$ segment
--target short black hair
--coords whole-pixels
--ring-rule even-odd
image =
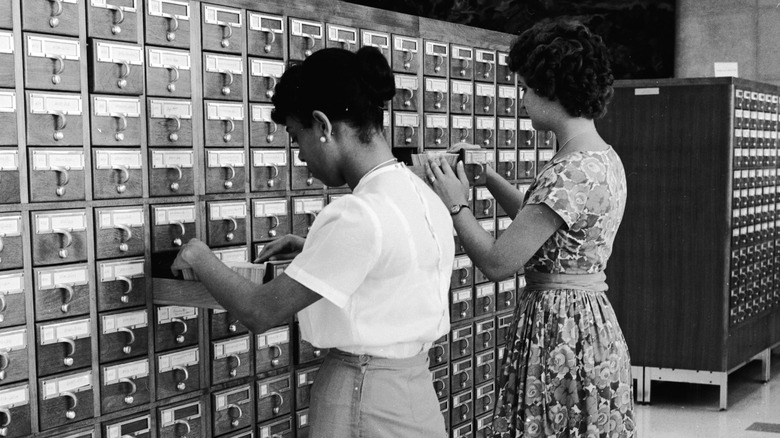
[[[575,117],[598,119],[606,114],[608,103],[614,92],[612,85],[614,80],[611,70],[608,51],[600,36],[594,34],[583,24],[575,21],[563,19],[547,19],[536,24],[524,32],[513,42],[509,56],[509,68],[522,77],[528,87],[533,89],[536,94],[554,101],[559,101],[569,114]]]
[[[357,130],[361,142],[368,143],[376,133],[382,134],[385,103],[395,95],[395,84],[394,77],[386,58],[376,47],[367,47],[360,48],[356,53],[338,48],[328,48],[319,50],[311,55],[304,61],[287,69],[276,86],[272,100],[274,107],[272,118],[274,122],[284,124],[288,117],[293,117],[306,127],[310,127],[312,123],[312,111],[317,110],[322,112],[333,122],[344,122]]]

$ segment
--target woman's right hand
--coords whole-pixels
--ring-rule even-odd
[[[255,259],[252,263],[263,263],[267,261],[290,260],[296,257],[302,250],[305,242],[305,238],[295,235],[289,234],[266,244],[260,254]]]

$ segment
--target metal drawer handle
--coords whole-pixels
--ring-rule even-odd
[[[115,16],[114,21],[113,19],[113,24],[116,25],[123,23],[125,18],[124,13],[120,7],[112,5],[107,5],[107,8],[112,10],[114,12]],[[121,32],[121,30],[118,32],[113,32],[116,34]]]
[[[4,233],[0,233],[0,252],[2,252],[4,248],[4,242],[3,237],[5,237],[5,235]]]
[[[505,108],[505,112],[507,113],[511,113],[513,108],[515,104],[515,99],[511,97],[506,99],[508,99],[507,105]]]
[[[491,73],[493,68],[493,64],[489,63],[486,63],[486,68],[483,74],[483,78],[487,78],[489,77]]]
[[[272,46],[275,42],[275,33],[270,29],[260,29],[261,31],[266,33],[266,44],[264,47],[264,51],[269,54],[272,50]]]
[[[178,133],[181,129],[181,121],[179,117],[177,116],[172,116],[167,119],[172,120],[174,120],[176,124],[176,128],[169,135],[169,139],[172,143],[178,140]]]
[[[267,121],[269,127],[268,132],[266,139],[267,143],[272,143],[274,139],[274,135],[273,134],[278,131],[278,126],[275,122],[271,121]]]
[[[233,74],[229,71],[225,71],[221,72],[225,75],[225,79],[223,82],[223,87],[221,91],[222,95],[229,95],[231,92],[230,85],[232,85],[234,78]]]
[[[124,193],[127,188],[125,184],[129,181],[130,176],[128,167],[123,165],[114,165],[111,169],[119,171],[119,179],[116,188],[117,193]]]
[[[485,347],[489,345],[493,337],[492,332],[488,331],[484,333],[485,340],[484,338],[483,342],[483,346],[485,346]]]
[[[230,366],[230,370],[229,373],[230,377],[236,377],[238,368],[240,368],[241,364],[241,360],[239,356],[236,354],[231,354],[228,358],[228,359],[233,358],[235,361],[235,366]]]
[[[172,169],[174,169],[177,173],[177,175],[176,180],[169,185],[170,190],[175,192],[179,190],[179,185],[178,181],[181,181],[183,178],[183,173],[182,169],[180,165],[174,165],[167,168]]]
[[[460,284],[466,284],[470,274],[467,268],[459,268],[459,272],[461,273],[460,278]]]
[[[446,388],[446,384],[440,379],[436,379],[433,381],[434,387],[436,390],[437,396],[440,397],[442,396],[444,391]]]
[[[486,100],[484,107],[483,105],[483,110],[486,112],[488,112],[493,102],[493,97],[491,96],[484,96]]]
[[[312,37],[308,35],[303,35],[304,41],[304,45],[305,49],[304,53],[305,57],[307,57],[311,55],[316,44],[316,40]]]
[[[266,93],[266,97],[271,98],[274,96],[274,92],[277,81],[275,77],[271,76],[267,76],[267,78],[270,82],[270,83],[267,88]]]
[[[492,299],[490,296],[486,296],[485,298],[484,296],[485,303],[483,306],[483,310],[484,312],[488,312],[492,303]]]
[[[490,144],[490,140],[491,140],[494,134],[494,131],[491,129],[485,129],[486,136],[485,137],[483,140],[483,144],[486,146]]]
[[[51,81],[54,85],[58,85],[61,81],[60,75],[63,73],[65,65],[64,63],[64,59],[61,55],[55,54],[46,54],[45,56],[53,60],[55,67],[52,76]]]
[[[180,371],[184,374],[184,378],[181,380],[177,381],[177,385],[176,386],[177,390],[181,391],[185,389],[186,387],[186,383],[184,383],[188,380],[189,376],[189,373],[187,369],[187,368],[179,366],[174,366],[173,369],[175,371]],[[189,431],[189,426],[188,428],[188,433]]]
[[[227,164],[225,165],[221,166],[227,170],[227,177],[223,184],[225,188],[225,189],[229,189],[233,187],[233,183],[232,181],[236,174],[234,166],[231,164]]]
[[[506,139],[505,143],[508,145],[511,145],[516,133],[516,131],[512,130],[507,130],[506,133]]]
[[[464,301],[460,303],[461,305],[460,317],[466,317],[467,314],[469,309],[470,309],[470,305],[468,301]],[[465,279],[461,279],[461,283],[465,283]]]
[[[170,92],[174,92],[176,89],[175,83],[179,80],[180,75],[179,70],[177,66],[170,65],[165,67],[169,70],[172,75],[167,86],[167,90]]]
[[[134,332],[130,329],[126,327],[123,327],[118,329],[119,332],[123,332],[128,334],[128,340],[126,344],[122,349],[123,353],[128,354],[130,354],[132,350],[132,346],[135,342],[135,336]]]
[[[483,398],[485,399],[483,403],[483,411],[487,410],[490,406],[492,404],[493,400],[492,396],[488,394]]]
[[[461,344],[465,343],[465,346],[462,345],[460,351],[462,354],[467,352],[468,349],[470,345],[469,340],[466,338],[465,338],[461,340]]]
[[[69,338],[58,338],[56,342],[66,344],[68,348],[67,349],[66,354],[63,360],[63,365],[69,367],[73,365],[74,360],[72,356],[75,354],[76,346],[74,340]]]
[[[443,356],[446,352],[446,350],[443,345],[437,344],[433,345],[434,351],[435,362],[439,363],[443,361]]]
[[[58,110],[55,110],[52,115],[54,115],[55,119],[55,131],[53,135],[54,140],[57,141],[64,139],[64,135],[61,131],[65,130],[67,126],[67,119],[64,113]]]
[[[284,404],[284,398],[281,393],[277,392],[272,392],[269,397],[278,397],[279,401],[277,405],[276,403],[272,409],[272,410],[274,414],[278,414],[282,405]]]
[[[478,166],[476,171],[474,173],[474,180],[476,180],[480,178],[484,171],[484,165],[481,163],[470,163]]]
[[[405,126],[404,128],[404,132],[406,135],[407,129],[410,130],[410,131],[404,140],[404,141],[407,145],[412,143],[412,137],[414,136],[415,132],[414,127],[412,126]]]
[[[66,258],[68,255],[68,251],[66,248],[70,247],[73,241],[72,235],[69,230],[61,229],[53,229],[52,232],[56,234],[62,234],[65,238],[65,242],[61,246],[59,253],[60,258]]]
[[[227,123],[227,128],[224,135],[223,136],[223,141],[225,142],[229,142],[233,139],[231,134],[234,130],[235,128],[235,124],[232,118],[228,118],[223,120]]]
[[[436,54],[434,54],[434,70],[436,73],[440,72],[444,63],[444,57],[440,55]]]
[[[130,64],[126,61],[122,61],[120,64],[120,74],[117,83],[118,88],[123,88],[127,86],[127,82],[126,78],[130,75]]]
[[[9,367],[10,363],[10,359],[7,351],[0,351],[0,381],[4,380],[7,376],[6,369]]]
[[[269,346],[269,347],[271,351],[271,365],[275,367],[279,365],[280,363],[280,357],[282,356],[283,352],[280,346],[276,345],[277,344],[273,344]]]
[[[133,290],[133,285],[132,280],[128,278],[123,276],[117,276],[116,280],[125,282],[127,284],[127,288],[123,293],[122,291],[122,295],[119,300],[123,303],[128,303],[129,301],[129,296],[128,296]]]
[[[182,438],[189,434],[191,432],[191,428],[189,424],[186,420],[182,420],[180,419],[174,421],[174,426],[179,425],[183,425],[186,427],[186,431],[182,436]]]
[[[309,217],[311,218],[308,225],[307,230],[310,230],[313,223],[316,220],[317,214],[316,212],[306,212],[305,214]]]
[[[69,166],[50,166],[50,169],[58,173],[58,177],[59,183],[55,192],[59,196],[64,196],[66,192],[65,186],[69,183]]]
[[[225,237],[226,241],[230,242],[231,241],[235,238],[235,236],[234,232],[238,227],[236,219],[232,217],[229,217],[224,219],[224,220],[229,222],[229,229]]]
[[[173,242],[173,245],[178,247],[182,245],[182,237],[184,237],[186,233],[186,229],[183,223],[179,221],[172,221],[171,223],[172,225],[176,225],[180,228],[180,233],[179,237],[174,238]]]
[[[406,108],[407,107],[411,106],[411,102],[414,97],[414,90],[413,90],[409,88],[404,88],[404,94],[408,94],[408,97],[405,97],[404,100],[403,104]]]
[[[131,404],[135,401],[133,396],[137,391],[137,386],[132,379],[128,378],[119,378],[119,382],[125,383],[130,385],[130,392],[126,393],[123,401],[127,404]]]
[[[484,365],[485,370],[483,374],[483,377],[486,379],[490,377],[490,373],[492,372],[492,368],[491,364],[488,363]]]
[[[470,66],[470,60],[468,59],[463,59],[463,64],[461,69],[458,73],[462,76],[466,76],[467,71],[466,71]]]
[[[460,142],[465,142],[468,138],[469,133],[469,129],[467,128],[460,128],[460,134],[461,134],[460,138]]]
[[[57,17],[61,15],[63,11],[62,0],[49,0],[51,4],[54,3],[54,9],[50,16],[49,22],[49,26],[53,28],[58,26],[59,20]]]
[[[224,27],[223,28],[223,40],[221,44],[225,48],[229,47],[229,42],[228,40],[232,37],[233,33],[232,27],[227,24],[225,24],[220,26]]]
[[[242,409],[237,405],[232,403],[227,406],[231,420],[231,426],[236,427],[240,426],[239,425],[239,420],[242,416],[243,414]],[[230,415],[230,410],[232,409],[236,411],[237,411],[237,415],[233,416],[234,415]]]
[[[72,404],[69,404],[68,408],[66,412],[66,418],[70,420],[74,419],[76,416],[75,410],[78,404],[78,399],[74,393],[65,391],[60,395],[68,398]]]
[[[275,229],[280,225],[280,221],[278,217],[275,215],[271,215],[267,217],[269,218],[271,222],[268,233],[269,237],[275,237],[277,236],[277,232]]]
[[[437,145],[442,143],[442,140],[445,134],[445,130],[441,127],[437,127],[435,128],[436,136],[434,141]]]
[[[126,225],[118,224],[114,226],[122,232],[120,240],[119,250],[122,252],[127,252],[129,249],[127,242],[132,239],[133,236],[132,229]]]
[[[483,214],[485,214],[485,215],[489,214],[493,206],[493,199],[485,199],[487,200],[483,200],[488,204],[483,208]]]
[[[174,41],[176,37],[175,32],[179,27],[179,23],[178,19],[174,16],[173,15],[169,17],[167,17],[169,21],[169,27],[168,31],[166,35],[166,39],[169,41]]]
[[[411,62],[413,61],[415,54],[411,51],[407,49],[403,49],[403,68],[407,70],[411,68]]]
[[[111,113],[110,116],[115,118],[119,120],[119,125],[117,128],[115,135],[115,141],[123,141],[125,137],[123,132],[127,129],[128,125],[127,121],[126,114],[116,113]]]
[[[274,165],[267,166],[271,168],[271,174],[267,182],[267,186],[272,189],[276,185],[275,181],[278,177],[280,173],[279,168],[274,163]]]
[[[465,110],[466,109],[468,104],[470,101],[470,96],[471,95],[463,93],[465,94],[461,94],[461,104],[460,106],[461,110]]]
[[[444,93],[443,93],[439,91],[435,91],[434,94],[434,107],[435,109],[439,109],[442,107],[442,103],[444,99]]]
[[[61,311],[66,314],[69,310],[69,307],[75,295],[74,290],[71,285],[63,284],[55,284],[55,290],[60,289],[65,290],[65,298],[63,299],[63,303],[61,307]]]
[[[175,342],[180,344],[184,342],[185,341],[185,337],[184,335],[188,332],[188,328],[187,323],[183,320],[179,318],[172,318],[171,320],[174,324],[178,324],[181,325],[182,329],[178,334],[175,339]]]
[[[1,423],[0,424],[0,436],[7,436],[8,432],[7,426],[8,427],[11,423],[11,413],[9,409],[4,408],[0,408],[0,414],[2,414],[5,418],[5,420]]]

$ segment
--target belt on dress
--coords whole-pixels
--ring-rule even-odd
[[[525,272],[526,290],[572,289],[598,291],[604,291],[608,290],[605,273],[601,270],[600,272],[589,274],[561,274],[555,273]]]

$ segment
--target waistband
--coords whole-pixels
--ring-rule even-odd
[[[405,358],[389,358],[374,356],[366,354],[355,354],[334,348],[329,350],[328,355],[337,359],[350,363],[364,365],[370,364],[380,366],[403,368],[424,366],[427,367],[428,361],[428,355],[427,351],[411,357]]]
[[[365,347],[339,346],[338,349],[346,353],[357,355],[367,355],[375,357],[390,358],[396,359],[403,358],[413,357],[423,353],[427,354],[428,350],[432,347],[432,343],[410,342],[398,343],[383,347]]]
[[[591,274],[560,274],[533,272],[525,272],[526,290],[568,289],[586,290],[597,291],[604,291],[608,290],[605,273],[603,271]]]

